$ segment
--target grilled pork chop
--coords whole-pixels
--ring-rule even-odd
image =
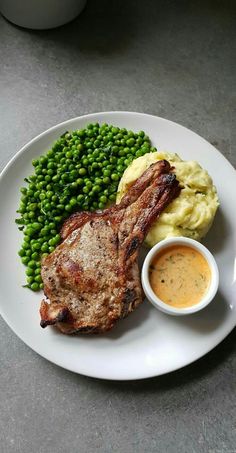
[[[150,166],[132,186],[119,204],[103,211],[98,211],[94,213],[82,212],[74,214],[64,223],[61,233],[63,242],[49,255],[42,262],[42,277],[44,285],[44,291],[48,301],[43,300],[40,307],[41,321],[41,326],[54,325],[62,332],[67,334],[78,333],[100,333],[110,330],[118,320],[125,317],[135,309],[143,300],[143,296],[137,260],[139,249],[150,227],[164,209],[180,192],[179,184],[171,170],[170,164],[166,161],[162,160]]]

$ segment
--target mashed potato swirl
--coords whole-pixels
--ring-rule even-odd
[[[166,159],[175,167],[174,171],[178,180],[183,188],[179,196],[167,207],[158,220],[154,223],[145,240],[146,245],[151,247],[163,239],[176,236],[184,236],[199,240],[203,238],[211,227],[216,212],[219,205],[216,189],[210,176],[196,161],[183,161],[178,155],[165,152],[154,152],[135,159],[125,171],[118,187],[117,200],[118,204],[128,189],[152,163],[162,159]]]

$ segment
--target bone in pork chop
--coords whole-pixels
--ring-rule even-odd
[[[143,293],[141,285],[137,259],[139,249],[153,221],[157,219],[166,206],[179,194],[180,190],[179,184],[171,170],[170,164],[166,161],[162,160],[150,166],[132,186],[122,200],[120,204],[95,213],[87,212],[74,213],[64,224],[61,233],[63,241],[55,250],[42,261],[42,277],[44,285],[44,291],[48,301],[43,300],[40,307],[41,321],[41,326],[54,325],[62,332],[67,334],[78,333],[100,333],[110,330],[118,320],[125,317],[135,309],[143,300]]]

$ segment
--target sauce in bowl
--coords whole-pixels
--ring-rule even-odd
[[[199,303],[206,293],[211,282],[211,270],[207,261],[203,255],[199,251],[192,247],[186,245],[179,244],[175,245],[171,245],[158,252],[153,258],[149,267],[149,280],[153,291],[160,300],[173,307],[180,308],[189,307]]]

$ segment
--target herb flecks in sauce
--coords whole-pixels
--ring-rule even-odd
[[[211,272],[208,263],[201,253],[191,247],[183,245],[175,245],[164,249],[155,256],[150,266],[149,276],[151,286],[155,294],[164,302],[174,307],[181,308],[192,306],[200,302],[207,290],[209,286],[211,278]]]

